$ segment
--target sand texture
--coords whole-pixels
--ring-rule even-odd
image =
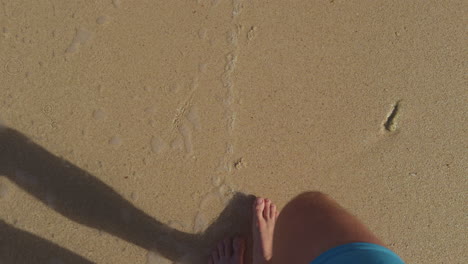
[[[409,264],[466,263],[468,146],[467,41],[467,1],[415,0],[173,0],[40,1],[0,0],[0,263],[95,263],[190,264],[206,263],[206,255],[217,240],[229,234],[249,234],[251,194],[271,198],[282,208],[291,198],[303,191],[316,190],[328,193],[359,217]]]

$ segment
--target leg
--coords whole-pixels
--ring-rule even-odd
[[[365,242],[372,243],[384,246],[382,242],[365,226],[355,217],[341,207],[333,200],[325,194],[318,192],[308,192],[300,195],[287,204],[278,218],[275,230],[273,246],[273,256],[272,263],[277,264],[288,263],[307,264],[324,252],[334,247],[345,244],[356,242]]]

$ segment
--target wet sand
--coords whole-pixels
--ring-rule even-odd
[[[226,233],[242,232],[248,223],[241,219],[250,194],[268,197],[282,207],[294,196],[305,190],[318,190],[328,193],[361,218],[408,263],[465,263],[465,190],[467,181],[466,102],[464,10],[468,7],[463,1],[295,1],[198,0],[184,1],[55,1],[26,2],[2,0],[0,9],[0,119],[3,125],[16,130],[4,138],[20,142],[1,149],[6,157],[21,157],[24,161],[0,165],[0,233],[9,239],[0,239],[0,262],[22,257],[20,251],[28,250],[46,263],[197,263],[210,243]],[[41,163],[51,165],[50,174]],[[237,218],[229,221],[231,213]]]

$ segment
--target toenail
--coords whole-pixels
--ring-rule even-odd
[[[257,204],[259,205],[263,203],[265,201],[261,198],[257,198]]]

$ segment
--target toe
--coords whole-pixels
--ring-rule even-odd
[[[266,219],[269,219],[270,218],[270,214],[271,208],[270,209],[271,204],[271,200],[267,199],[265,199],[265,204],[263,213],[263,217]]]
[[[208,260],[208,264],[214,264],[213,258],[212,257]]]
[[[277,213],[277,209],[276,205],[272,203],[270,206],[270,216],[269,214],[270,219],[276,219]]]
[[[224,250],[225,256],[230,257],[232,256],[232,239],[230,238],[228,238],[224,240]]]
[[[218,252],[218,250],[217,252],[216,250],[212,252],[212,259],[214,263],[218,263],[219,261],[219,257],[220,259]]]
[[[263,198],[257,198],[255,202],[254,208],[255,212],[256,215],[258,219],[261,219],[263,217],[263,213],[265,206],[265,202]]]
[[[219,243],[218,246],[218,253],[220,258],[225,256],[225,252],[223,243]]]
[[[236,237],[233,242],[233,245],[234,255],[240,256],[238,255],[243,255],[243,254],[245,250],[245,240],[241,238],[237,237]]]

